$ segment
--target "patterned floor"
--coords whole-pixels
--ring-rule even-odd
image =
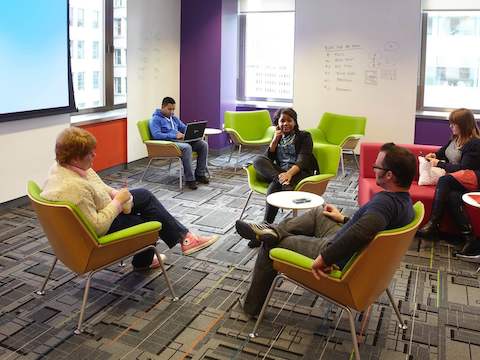
[[[81,335],[73,335],[83,291],[84,279],[76,277],[60,264],[56,269],[43,297],[34,294],[53,259],[50,247],[30,207],[26,206],[0,210],[0,359],[265,359],[352,359],[352,349],[347,318],[335,307],[287,282],[282,284],[260,330],[261,336],[251,341],[247,336],[255,323],[243,315],[236,302],[249,283],[256,250],[249,249],[246,242],[235,233],[234,224],[246,199],[248,188],[244,172],[240,169],[235,173],[232,165],[210,168],[212,179],[210,186],[200,186],[198,190],[179,192],[175,166],[168,174],[168,166],[161,162],[156,163],[143,184],[138,183],[146,162],[140,161],[123,170],[104,176],[105,180],[114,186],[121,186],[127,178],[130,187],[143,186],[153,191],[170,211],[196,232],[220,234],[221,239],[211,247],[192,256],[182,256],[178,247],[168,251],[162,243],[158,246],[167,254],[168,272],[180,301],[172,303],[160,272],[140,273],[131,271],[131,266],[124,267],[114,266],[97,274],[93,279],[87,311],[86,332]],[[365,314],[357,314],[356,324],[362,343],[360,348],[362,359],[480,359],[480,284],[475,265],[451,257],[453,247],[445,242],[423,242],[421,251],[417,253],[415,240],[391,284],[392,291],[409,325],[407,331],[399,330],[392,310],[385,295]],[[355,211],[358,173],[353,164],[353,159],[348,159],[346,176],[339,175],[329,186],[325,198],[350,214]],[[263,214],[264,198],[255,195],[247,211],[248,220],[260,220]],[[218,165],[226,163],[226,155],[211,160]],[[250,161],[254,153],[244,153],[242,162]]]

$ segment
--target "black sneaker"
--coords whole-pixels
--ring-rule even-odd
[[[203,184],[209,184],[209,178],[205,176],[196,176],[196,181]]]
[[[278,235],[275,230],[272,229],[269,224],[258,224],[248,223],[241,220],[236,220],[236,227],[237,233],[245,239],[254,240],[260,241],[272,246],[278,244]]]
[[[190,189],[195,190],[198,188],[196,181],[186,181],[186,184]]]

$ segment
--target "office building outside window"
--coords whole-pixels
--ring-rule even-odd
[[[80,90],[84,90],[85,88],[85,73],[83,72],[79,72],[77,75],[77,89]]]
[[[283,12],[255,12],[242,14],[240,18],[240,28],[241,34],[239,70],[240,75],[239,94],[241,99],[248,100],[267,100],[285,102],[291,102],[293,98],[294,35],[294,28],[295,14],[292,10]]]
[[[113,73],[114,78],[118,79],[114,85],[115,89],[114,94],[114,105],[119,104],[126,103],[127,89],[126,83],[127,75],[126,59],[127,43],[126,35],[127,29],[127,9],[126,7],[127,1],[115,1],[113,9],[114,26],[113,33],[114,55],[114,69]]]
[[[480,110],[480,45],[480,11],[427,11],[427,18],[424,80],[423,103],[423,109],[449,109],[463,107]]]
[[[78,109],[83,112],[102,111],[125,106],[126,100],[126,51],[127,47],[126,38],[127,12],[126,1],[102,0],[70,0],[70,43],[72,72],[76,74],[73,78],[75,101]],[[77,76],[83,72],[82,79]],[[109,17],[106,8],[110,12]],[[114,81],[114,77],[120,79]]]

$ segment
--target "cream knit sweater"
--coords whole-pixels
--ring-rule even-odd
[[[97,235],[102,236],[107,232],[115,218],[121,211],[116,203],[112,201],[111,195],[114,191],[114,189],[106,185],[96,173],[93,169],[87,170],[87,176],[84,178],[75,172],[67,168],[61,166],[56,163],[50,168],[48,176],[41,193],[42,198],[52,201],[67,201],[76,205],[85,216],[94,228]]]

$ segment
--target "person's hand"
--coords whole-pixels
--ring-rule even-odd
[[[280,140],[283,134],[283,133],[279,126],[278,125],[275,129],[275,133],[274,135],[275,139]]]
[[[433,158],[429,160],[433,167],[437,167],[439,162],[439,159]]]
[[[326,265],[321,255],[318,255],[314,262],[312,266],[312,272],[314,276],[317,280],[321,280],[322,277],[328,277],[327,273],[329,273],[332,269],[332,267]]]
[[[430,153],[426,155],[425,154],[425,158],[429,161],[433,160],[431,159],[436,159],[436,154],[434,153]]]
[[[116,194],[114,198],[114,200],[116,200],[122,204],[122,205],[126,202],[130,200],[131,194],[127,188],[121,188]]]
[[[283,185],[289,185],[291,181],[292,177],[292,175],[287,172],[283,172],[278,175],[279,182]]]
[[[184,134],[180,132],[177,132],[176,135],[176,139],[180,140],[184,139]]]
[[[338,209],[333,205],[329,204],[325,204],[323,214],[334,221],[338,223],[343,223],[344,219],[344,217]]]

